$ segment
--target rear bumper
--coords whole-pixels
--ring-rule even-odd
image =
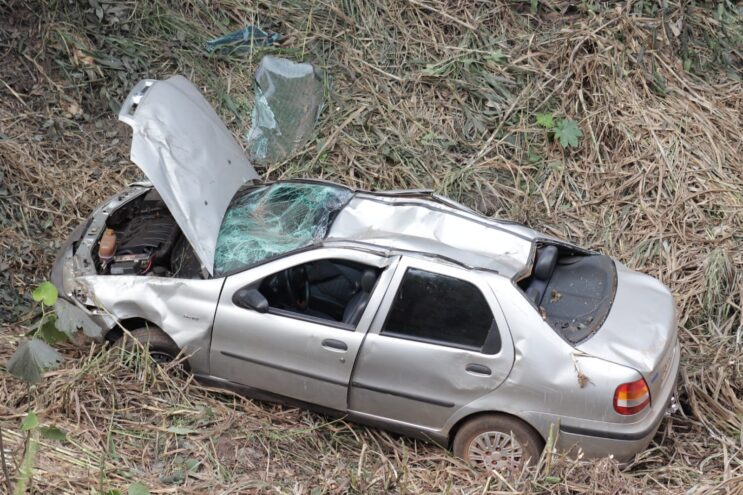
[[[607,424],[607,428],[599,430],[594,428],[577,425],[561,425],[557,445],[559,450],[569,450],[578,447],[586,457],[604,457],[610,454],[616,459],[621,462],[629,461],[638,453],[645,450],[655,435],[664,417],[673,413],[678,409],[674,393],[680,361],[680,350],[677,342],[670,376],[674,378],[667,380],[658,399],[653,402],[650,413],[643,420],[625,425],[615,424]]]

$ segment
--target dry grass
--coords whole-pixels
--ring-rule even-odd
[[[138,79],[183,73],[200,85],[233,130],[241,136],[249,125],[253,72],[264,51],[310,61],[326,69],[329,81],[328,102],[313,142],[287,162],[259,171],[270,177],[320,177],[364,188],[433,188],[490,215],[522,221],[538,229],[612,255],[634,268],[657,276],[672,289],[681,313],[682,369],[679,390],[683,413],[663,423],[653,445],[624,471],[609,460],[587,463],[555,459],[550,466],[509,481],[474,473],[437,448],[303,412],[256,404],[228,394],[212,392],[144,365],[134,373],[110,355],[68,348],[65,366],[49,375],[32,395],[18,382],[4,377],[0,384],[0,421],[16,462],[20,462],[20,419],[30,405],[45,422],[68,430],[68,441],[41,446],[33,484],[38,493],[101,492],[140,479],[158,493],[331,492],[399,492],[743,493],[743,333],[741,329],[743,210],[743,26],[732,2],[629,1],[617,4],[540,1],[535,14],[527,2],[481,2],[474,0],[289,1],[252,6],[230,0],[215,2],[99,2],[98,11],[86,2],[0,2],[0,309],[5,324],[0,351],[4,360],[36,313],[27,294],[46,274],[58,243],[97,203],[139,174],[128,161],[128,133],[112,116],[117,104]],[[208,56],[201,45],[207,38],[255,22],[289,36],[284,46],[237,56]],[[563,151],[535,121],[535,114],[547,112],[578,121],[584,135],[579,149]],[[194,432],[181,435],[167,430],[175,425]]]

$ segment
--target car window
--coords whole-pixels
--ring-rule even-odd
[[[469,348],[481,349],[485,343],[494,321],[493,314],[481,291],[472,283],[456,278],[414,268],[408,268],[393,302],[382,330],[383,334]]]
[[[256,187],[252,185],[244,186],[235,194],[224,216],[217,239],[214,264],[214,271],[216,276],[240,270],[274,256],[286,253],[310,245],[314,242],[325,237],[336,215],[354,195],[348,188],[329,184],[289,182]]]
[[[314,320],[324,320],[333,325],[350,328],[355,327],[364,311],[380,273],[378,268],[342,259],[321,259],[297,265],[265,277],[260,283],[259,291],[266,299],[270,308],[288,316]]]

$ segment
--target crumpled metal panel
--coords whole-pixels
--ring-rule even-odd
[[[165,331],[186,354],[192,355],[188,362],[195,373],[208,373],[208,352],[214,313],[224,279],[194,280],[139,276],[81,276],[76,280],[83,287],[92,301],[103,311],[119,321],[131,318],[142,318]]]
[[[418,199],[386,197],[363,194],[357,194],[337,216],[328,235],[329,240],[348,239],[396,249],[425,253],[446,257],[470,267],[494,270],[509,278],[527,269],[530,254],[532,249],[533,239],[525,235],[513,231],[485,218],[428,201]]]
[[[212,274],[215,247],[222,218],[233,195],[245,182],[259,177],[233,136],[198,90],[183,76],[175,76],[163,81],[143,80],[130,92],[119,113],[119,119],[133,128],[131,160],[142,169],[159,193],[205,268]]]

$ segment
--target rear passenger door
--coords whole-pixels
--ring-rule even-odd
[[[380,417],[433,429],[440,429],[459,408],[498,387],[509,374],[514,360],[513,345],[500,307],[491,289],[478,272],[419,259],[403,258],[400,263],[359,353],[351,382],[349,405],[351,410],[369,418]]]

